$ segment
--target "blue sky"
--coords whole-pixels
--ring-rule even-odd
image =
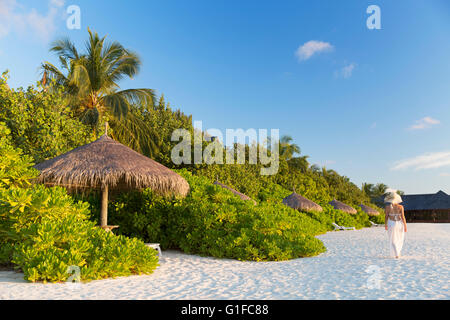
[[[450,118],[450,4],[444,0],[390,1],[250,1],[126,1],[0,0],[0,70],[9,69],[11,87],[27,86],[39,79],[38,65],[44,60],[57,61],[48,51],[50,42],[62,36],[68,36],[81,47],[87,36],[87,27],[120,42],[141,55],[143,66],[138,78],[122,82],[123,87],[149,87],[163,93],[172,106],[193,115],[193,119],[203,121],[203,128],[233,129],[238,128],[279,128],[281,134],[291,135],[311,161],[346,175],[359,185],[363,182],[382,182],[408,193],[432,193],[441,189],[450,193],[450,129],[448,125]],[[81,10],[81,30],[67,30],[65,9],[70,5],[78,5]],[[381,30],[369,30],[366,25],[368,5],[378,5],[381,10]]]

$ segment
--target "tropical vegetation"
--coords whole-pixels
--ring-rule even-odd
[[[278,173],[270,176],[260,176],[261,164],[185,164],[175,165],[171,160],[171,151],[176,143],[171,138],[174,129],[186,129],[191,135],[204,134],[193,129],[192,116],[170,106],[163,95],[157,97],[153,89],[120,89],[120,79],[134,77],[142,64],[137,54],[115,42],[108,42],[90,30],[85,52],[81,52],[69,39],[57,40],[50,49],[59,57],[60,68],[46,61],[42,65],[43,79],[29,88],[10,89],[7,83],[9,74],[4,72],[0,81],[0,264],[9,265],[25,273],[25,278],[31,281],[65,281],[69,276],[67,267],[78,266],[83,280],[152,272],[158,263],[154,251],[145,247],[144,242],[159,242],[163,249],[175,249],[194,254],[243,260],[270,261],[313,256],[325,251],[324,244],[314,236],[333,230],[332,223],[359,228],[370,227],[370,221],[384,223],[384,215],[370,217],[358,208],[361,203],[377,208],[373,201],[385,192],[385,185],[365,184],[360,188],[338,172],[309,163],[308,158],[290,136],[284,136],[278,141],[280,158]],[[185,199],[166,198],[147,190],[118,194],[109,203],[110,222],[121,226],[113,235],[95,226],[99,213],[99,195],[95,193],[73,194],[60,187],[46,188],[32,183],[37,174],[31,165],[59,155],[96,139],[105,129],[105,121],[111,125],[108,134],[120,142],[178,172],[189,182],[191,191]],[[294,191],[323,206],[323,212],[299,212],[282,204],[282,199]],[[328,204],[334,198],[356,208],[358,214],[352,215],[336,210]],[[258,203],[243,201],[229,191],[213,184],[216,179],[250,197]],[[242,146],[236,145],[230,147],[220,146],[225,152]],[[248,157],[250,146],[245,144],[244,149]],[[216,142],[203,141],[203,147]]]
[[[97,139],[100,125],[109,119],[109,124],[113,129],[110,134],[116,139],[127,144],[131,144],[138,151],[153,154],[157,146],[156,131],[133,112],[134,107],[151,108],[155,105],[155,94],[153,89],[145,88],[120,90],[119,82],[125,77],[132,78],[138,74],[141,64],[139,56],[116,41],[109,43],[105,41],[106,37],[100,38],[98,34],[91,32],[88,28],[89,38],[86,44],[86,52],[80,52],[70,39],[66,38],[55,41],[50,50],[57,54],[61,65],[60,69],[48,61],[41,66],[45,79],[53,80],[64,89],[64,96],[69,107],[77,118],[91,129],[94,137]]]
[[[91,280],[135,274],[151,274],[158,265],[158,259],[154,250],[150,250],[138,239],[115,235],[97,227],[90,219],[89,203],[75,202],[62,187],[47,188],[41,185],[30,185],[29,180],[35,178],[37,173],[31,166],[31,158],[22,155],[20,150],[11,146],[12,142],[10,131],[4,123],[0,123],[0,265],[7,265],[23,272],[25,279],[31,281],[56,282],[67,281],[72,275],[70,270],[79,270],[79,280]]]

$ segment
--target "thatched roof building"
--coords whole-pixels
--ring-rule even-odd
[[[301,211],[311,211],[322,212],[323,208],[319,205],[312,201],[298,194],[294,191],[291,195],[288,196],[283,199],[282,203],[294,209]]]
[[[115,141],[106,135],[102,135],[98,140],[36,165],[35,168],[41,172],[35,182],[42,183],[46,185],[59,185],[74,189],[90,188],[101,189],[103,193],[102,202],[102,226],[106,226],[108,190],[113,189],[135,189],[150,188],[159,194],[185,196],[189,191],[189,185],[186,180],[176,173],[155,161],[138,153],[130,148]]]
[[[346,204],[336,200],[337,199],[335,199],[328,203],[334,207],[334,209],[342,211],[346,213],[352,214],[356,214],[357,212],[358,211],[354,208]]]
[[[246,195],[228,186],[221,183],[216,180],[213,184],[217,185],[230,191],[234,194],[241,198],[241,199],[245,201],[247,200],[251,200],[256,206],[257,202]]]
[[[361,209],[370,216],[376,216],[380,214],[381,213],[377,210],[371,207],[364,205],[365,204],[360,204]]]
[[[442,191],[440,191],[434,194],[424,194],[406,195],[402,195],[403,202],[401,203],[404,207],[405,211],[405,217],[408,222],[437,222],[450,223],[450,196]]]

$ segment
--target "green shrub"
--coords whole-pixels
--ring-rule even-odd
[[[257,200],[261,202],[274,203],[282,203],[282,199],[290,195],[292,192],[285,189],[279,185],[275,183],[271,182],[265,182],[260,190],[258,194]]]
[[[307,215],[292,209],[280,203],[265,202],[255,206],[251,201],[243,201],[227,190],[213,184],[206,178],[193,175],[185,169],[179,172],[190,183],[191,193],[184,199],[165,199],[147,190],[141,193],[132,193],[124,194],[114,202],[110,217],[110,222],[120,225],[119,233],[140,238],[145,241],[160,243],[163,248],[177,248],[189,253],[225,258],[260,261],[273,260],[282,260],[315,255],[325,251],[322,242],[313,236],[326,232],[327,228]]]
[[[32,158],[26,156],[22,156],[21,151],[13,147],[10,135],[11,131],[6,126],[3,122],[0,122],[0,188],[4,188],[25,186],[29,185],[29,179],[33,178],[37,175],[37,171],[31,168]]]
[[[360,209],[360,207],[357,207],[357,214],[351,215],[351,217],[356,221],[355,226],[358,230],[359,229],[367,227],[371,227],[371,225],[369,221],[369,215]]]
[[[75,203],[62,187],[48,188],[39,185],[28,189],[0,189],[0,241],[2,249],[0,253],[0,263],[13,262],[19,270],[23,271],[27,280],[32,281],[49,281],[53,282],[64,281],[71,275],[67,271],[68,266],[77,266],[81,268],[81,280],[89,280],[153,272],[157,265],[158,260],[155,251],[150,249],[141,241],[112,234],[97,227],[94,222],[88,221],[89,213],[88,204],[80,202]]]
[[[26,89],[10,89],[6,83],[8,77],[5,73],[0,79],[0,122],[4,122],[10,130],[11,141],[13,146],[22,150],[25,155],[31,156],[36,163],[56,156],[88,142],[92,141],[91,133],[83,123],[75,118],[73,113],[67,106],[67,102],[63,93],[63,87],[55,87],[51,90],[46,91],[31,86]]]
[[[0,121],[0,265],[13,265],[25,273],[25,279],[32,281],[64,281],[71,275],[67,272],[68,266],[79,266],[81,279],[86,280],[153,272],[158,262],[155,251],[148,249],[142,241],[115,235],[95,226],[89,219],[90,215],[88,203],[74,202],[63,187],[47,188],[41,185],[23,188],[30,185],[29,180],[35,177],[37,172],[31,168],[31,158],[22,155],[20,150],[13,147],[9,129]]]
[[[183,236],[179,227],[180,220],[177,218],[184,212],[181,209],[181,200],[177,199],[168,199],[153,193],[150,189],[139,192],[128,192],[120,195],[118,199],[110,202],[109,211],[109,219],[110,223],[121,226],[116,233],[138,238],[145,242],[160,243],[161,248],[165,249],[172,248],[178,248],[178,239]],[[98,197],[94,197],[89,200],[99,204]],[[97,216],[99,209],[98,206],[94,216]]]
[[[325,208],[324,212],[316,212],[318,211],[310,212],[305,212],[305,214],[321,223],[322,225],[326,227],[328,231],[332,230],[334,229],[332,225],[333,221],[334,222],[334,215],[333,217],[330,213],[335,209]]]
[[[384,224],[385,222],[385,214],[383,213],[381,213],[377,216],[371,216],[370,215],[369,220],[377,224]]]
[[[355,227],[356,229],[360,229],[366,227],[370,227],[369,216],[359,208],[356,208],[357,212],[356,214],[349,214],[339,210],[334,209],[332,206],[327,204],[322,206],[324,210],[322,212],[306,213],[307,215],[316,220],[327,227],[328,230],[332,230],[334,229],[332,225],[333,222],[341,226],[350,227]]]
[[[155,251],[150,249],[137,239],[130,239],[123,236],[117,236],[96,227],[94,223],[89,221],[77,221],[72,215],[60,221],[46,220],[39,224],[33,224],[29,229],[23,230],[31,235],[28,239],[20,243],[15,250],[12,262],[20,267],[25,274],[25,278],[30,281],[50,281],[54,282],[65,281],[70,275],[67,271],[69,266],[76,266],[80,267],[81,280],[92,280],[136,274],[148,274],[153,272],[157,265],[157,257]]]

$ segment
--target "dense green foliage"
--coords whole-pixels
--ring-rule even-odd
[[[34,169],[30,168],[32,160],[29,156],[22,156],[20,152],[13,147],[10,135],[10,131],[4,123],[0,122],[0,189],[5,188],[26,186],[30,184],[28,179],[34,178],[37,172]]]
[[[137,55],[116,42],[108,43],[90,30],[86,53],[80,53],[68,38],[55,42],[51,50],[60,57],[61,69],[47,63],[43,63],[44,79],[38,86],[15,90],[8,88],[6,72],[0,80],[0,264],[13,263],[31,281],[64,281],[68,278],[67,267],[79,266],[83,280],[152,272],[158,263],[154,250],[149,250],[142,241],[160,243],[163,249],[180,249],[184,252],[216,257],[261,261],[282,260],[316,255],[327,250],[315,236],[331,230],[333,222],[343,226],[361,228],[370,226],[369,219],[376,223],[384,223],[384,215],[370,218],[358,208],[361,203],[372,206],[372,202],[384,192],[385,186],[366,184],[360,189],[346,177],[334,171],[311,164],[291,137],[283,136],[278,142],[280,158],[278,172],[270,176],[260,175],[262,164],[249,164],[248,157],[250,146],[244,146],[247,157],[244,164],[189,164],[175,165],[171,160],[171,150],[178,142],[171,141],[173,130],[183,128],[191,134],[205,134],[194,130],[191,116],[174,109],[161,96],[158,103],[152,89],[119,90],[119,82],[124,77],[131,77],[139,73],[140,61]],[[94,193],[82,195],[91,206],[82,201],[77,202],[62,189],[31,186],[30,181],[37,173],[30,165],[56,156],[92,141],[103,132],[105,120],[110,122],[109,134],[115,139],[173,169],[178,170],[190,183],[191,191],[185,199],[160,197],[149,190],[114,195],[109,208],[111,223],[120,225],[118,237],[95,226],[99,211],[99,197]],[[299,212],[282,204],[282,200],[294,190],[298,193],[321,205],[325,210],[320,213]],[[358,212],[355,216],[335,210],[328,204],[334,198],[356,208]],[[258,204],[241,200],[229,191],[212,184],[215,179],[253,198]],[[234,148],[219,146],[224,152],[240,146],[234,144]],[[203,148],[212,142],[202,141]]]
[[[160,242],[163,248],[179,248],[185,252],[218,257],[234,258],[241,260],[282,260],[315,255],[325,251],[323,244],[313,236],[327,231],[327,227],[305,214],[294,210],[280,203],[262,203],[256,206],[250,201],[243,201],[229,191],[210,183],[206,178],[193,175],[185,169],[180,172],[188,181],[192,192],[184,199],[165,199],[154,194],[149,190],[139,193],[125,194],[111,205],[110,221],[120,225],[120,232],[129,236],[134,236],[150,242]]]
[[[237,165],[230,164],[224,165],[217,164],[185,165],[178,166],[173,164],[170,158],[170,151],[177,142],[171,142],[171,134],[175,129],[184,128],[193,133],[192,117],[184,114],[178,110],[172,110],[162,97],[156,106],[143,105],[132,107],[129,112],[152,128],[159,136],[154,138],[158,151],[151,157],[170,168],[176,169],[182,167],[186,168],[196,175],[205,176],[212,180],[218,177],[220,181],[256,199],[265,192],[266,186],[274,183],[289,191],[295,188],[296,192],[322,205],[326,204],[334,198],[355,207],[362,203],[371,205],[370,197],[347,178],[332,170],[322,169],[310,165],[307,160],[307,156],[292,156],[300,149],[295,146],[290,146],[290,139],[285,137],[280,145],[281,155],[278,173],[272,176],[260,176],[260,170],[263,165],[246,163]],[[39,91],[30,87],[26,93],[9,89],[4,80],[1,85],[0,122],[3,118],[12,133],[14,146],[23,149],[25,154],[31,155],[36,162],[53,157],[92,140],[93,136],[88,127],[75,117],[71,108],[55,107],[64,105],[64,93],[60,90]],[[120,141],[137,150],[142,150],[132,141]],[[145,156],[151,156],[151,151],[144,152]],[[19,98],[20,102],[14,102]]]
[[[383,211],[379,209],[380,213],[378,216],[371,216],[370,215],[369,220],[377,224],[383,225],[385,222],[385,215]]]
[[[172,133],[175,129],[185,129],[192,133],[193,133],[192,116],[187,116],[179,110],[172,110],[170,104],[165,102],[163,94],[156,105],[152,107],[150,106],[140,106],[135,109],[136,117],[138,117],[157,133],[157,137],[155,137],[158,152],[154,153],[154,154],[143,152],[143,154],[152,158],[166,166],[173,167],[173,164],[170,157],[172,148],[178,143],[171,141]]]
[[[260,176],[260,165],[247,164],[237,165],[209,165],[191,169],[195,174],[208,177],[211,180],[215,180],[217,176],[219,181],[253,198],[258,199],[264,193],[267,186],[272,184],[276,184],[286,190],[293,190],[311,200],[316,202],[322,206],[328,204],[331,200],[336,199],[346,203],[356,208],[360,203],[371,205],[370,200],[357,186],[350,182],[348,178],[340,176],[333,171],[324,169],[319,172],[314,172],[310,170],[304,172],[289,167],[288,163],[284,159],[280,159],[280,168],[277,174],[270,176]]]
[[[9,88],[6,83],[7,77],[6,72],[0,80],[0,122],[4,122],[10,131],[13,146],[22,150],[24,154],[31,156],[36,163],[56,156],[91,141],[92,137],[89,132],[88,128],[79,121],[73,118],[73,113],[67,106],[62,94],[62,88],[56,86],[52,92],[48,92],[30,87],[26,90],[20,89],[16,91]]]
[[[327,205],[323,207],[323,212],[319,213],[314,213],[314,218],[320,221],[326,221],[328,225],[333,222],[341,226],[351,227],[355,227],[356,229],[360,229],[366,227],[370,227],[369,219],[368,215],[358,208],[356,214],[349,214],[339,210],[335,210],[331,205]]]
[[[152,273],[156,267],[158,260],[155,251],[146,247],[142,241],[114,235],[96,227],[94,222],[88,221],[89,215],[88,205],[82,202],[74,203],[72,199],[63,188],[46,188],[42,186],[37,186],[27,189],[18,189],[0,190],[0,241],[1,245],[0,258],[0,263],[6,263],[11,262],[23,271],[27,280],[32,281],[49,281],[53,282],[66,281],[70,275],[67,271],[69,266],[79,266],[81,280],[90,280],[144,273]]]
[[[39,185],[23,188],[26,180],[35,177],[36,172],[29,167],[30,159],[21,155],[20,151],[13,148],[10,144],[10,138],[4,124],[0,122],[0,173],[1,177],[0,192],[0,264],[7,265],[12,264],[25,273],[25,279],[32,281],[65,281],[69,278],[68,267],[73,266],[79,267],[81,280],[88,280],[153,272],[157,265],[158,261],[155,251],[148,248],[142,241],[115,235],[95,226],[94,222],[90,221],[89,204],[81,202],[75,203],[63,187],[49,188]]]
[[[360,228],[370,227],[369,216],[360,210],[354,216],[337,210],[326,204],[323,212],[306,213],[291,209],[281,203],[282,198],[291,193],[274,183],[267,183],[258,196],[259,204],[255,205],[250,201],[243,201],[226,189],[213,185],[209,179],[194,175],[185,169],[179,172],[190,183],[191,193],[184,199],[167,199],[154,194],[151,190],[122,194],[110,204],[110,214],[109,218],[112,223],[120,225],[119,233],[132,237],[136,237],[148,242],[159,242],[164,249],[180,249],[185,252],[218,257],[236,258],[242,260],[282,260],[314,255],[324,251],[323,245],[314,236],[334,229],[331,222],[344,226]],[[98,197],[90,197],[90,203],[99,204]]]

